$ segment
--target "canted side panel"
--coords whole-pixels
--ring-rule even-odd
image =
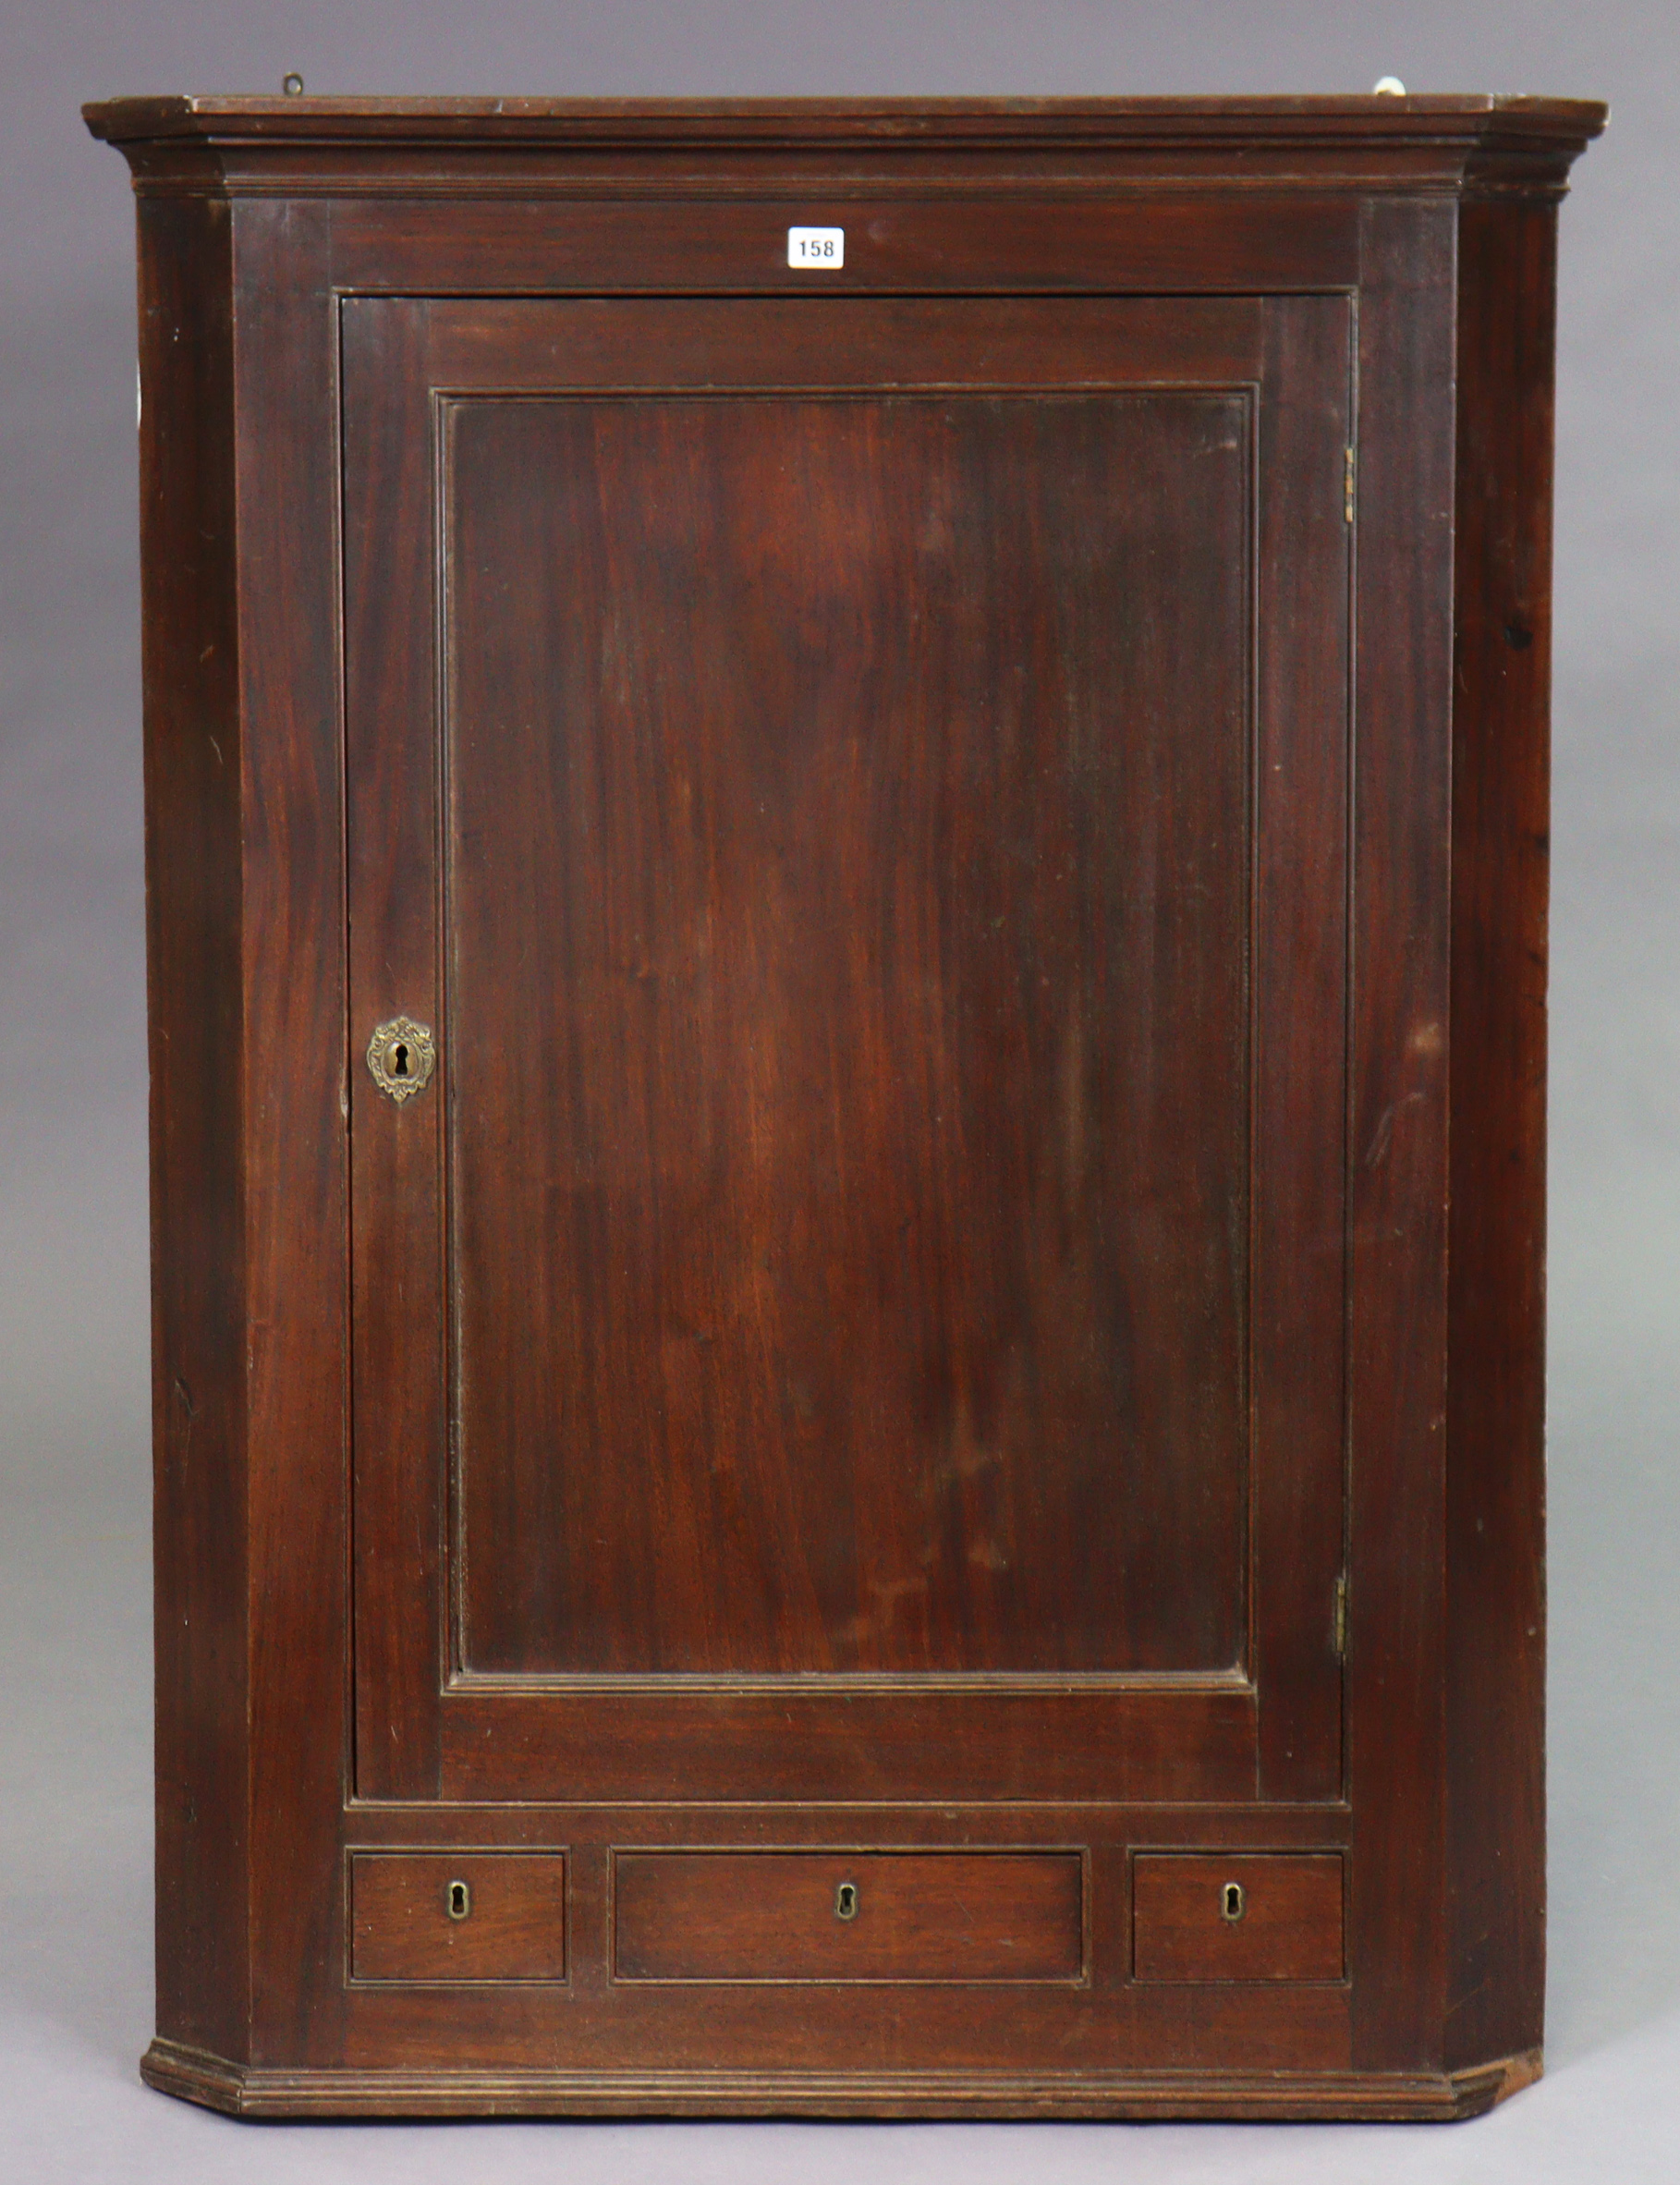
[[[1454,914],[1451,1294],[1447,1499],[1448,1973],[1446,2063],[1450,2069],[1538,2046],[1542,2033],[1544,1974],[1544,1176],[1554,265],[1557,213],[1552,205],[1479,202],[1464,206],[1459,221],[1456,628],[1453,841]]]
[[[247,1701],[245,1398],[242,1319],[245,1260],[240,1161],[242,1126],[239,653],[236,597],[231,250],[226,206],[181,201],[141,203],[140,224],[140,454],[151,1100],[154,1477],[156,1922],[157,2022],[164,2036],[241,2060],[249,2055]]]

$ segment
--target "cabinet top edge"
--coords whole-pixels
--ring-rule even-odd
[[[737,99],[390,98],[175,94],[116,98],[84,105],[83,117],[94,137],[118,144],[185,138],[221,142],[446,145],[523,143],[554,148],[838,145],[1068,144],[1159,149],[1177,145],[1311,149],[1430,145],[1574,154],[1602,130],[1609,112],[1601,102],[1522,95],[865,99]]]

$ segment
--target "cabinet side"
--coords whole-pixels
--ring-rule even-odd
[[[1544,1739],[1544,1169],[1549,790],[1549,682],[1556,205],[1549,201],[1467,201],[1460,211],[1454,764],[1450,1274],[1447,1491],[1447,2069],[1533,2053],[1524,2073],[1537,2068],[1543,2026],[1545,1890]]]
[[[153,1346],[156,1960],[158,2030],[164,2039],[236,2059],[245,2057],[249,2025],[245,1412],[241,1145],[241,803],[235,528],[231,250],[226,202],[185,197],[142,199],[140,207],[140,459]]]

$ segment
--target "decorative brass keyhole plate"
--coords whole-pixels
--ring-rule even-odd
[[[855,1882],[844,1881],[837,1886],[834,1908],[836,1918],[843,1922],[849,1922],[857,1916],[858,1906],[858,1892]]]
[[[447,1885],[445,1890],[445,1910],[451,1921],[459,1922],[469,1918],[471,1909],[471,1894],[469,1885],[462,1879],[453,1879]]]
[[[1230,1880],[1223,1885],[1221,1892],[1221,1916],[1227,1923],[1236,1924],[1243,1919],[1246,1910],[1246,1893],[1241,1884]]]
[[[432,1075],[436,1059],[436,1047],[430,1029],[405,1015],[375,1026],[367,1049],[367,1064],[379,1088],[399,1105],[424,1089]]]

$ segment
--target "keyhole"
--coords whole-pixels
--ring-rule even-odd
[[[456,1879],[446,1885],[445,1902],[448,1918],[454,1921],[463,1921],[470,1914],[471,1901],[469,1886],[463,1880]]]
[[[1243,1918],[1246,1909],[1245,1890],[1239,1883],[1230,1881],[1223,1885],[1221,1893],[1221,1914],[1223,1921],[1235,1924]]]
[[[406,1043],[398,1042],[395,1050],[393,1068],[393,1075],[400,1078],[407,1077],[408,1073],[408,1048]]]
[[[835,1917],[844,1922],[848,1922],[856,1918],[858,1903],[858,1892],[856,1885],[849,1881],[843,1881],[837,1886],[834,1904]]]

